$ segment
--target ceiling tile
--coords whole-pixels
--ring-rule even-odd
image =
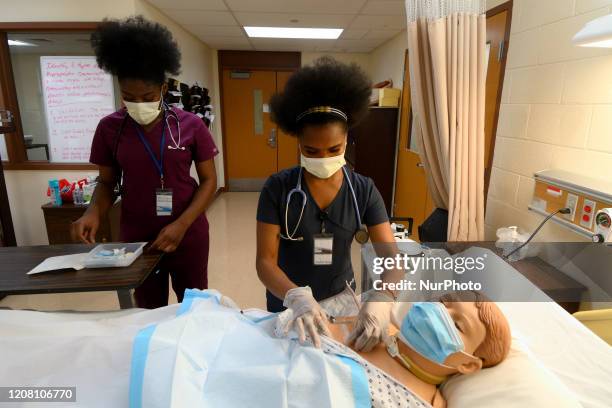
[[[332,13],[337,14],[357,14],[366,1],[364,0],[311,0],[307,1],[303,0],[225,0],[230,10],[242,12],[246,11],[253,12],[272,12],[295,13],[311,13],[328,14]]]
[[[181,25],[236,25],[235,20],[230,12],[218,11],[185,10],[165,9],[162,11]]]
[[[387,16],[359,15],[355,19],[352,23],[349,28],[374,29],[402,29],[406,28],[407,24],[406,17],[402,15]]]
[[[238,21],[243,26],[267,26],[290,27],[305,27],[338,28],[345,28],[353,20],[354,16],[350,15],[334,14],[302,14],[268,13],[236,12],[234,14]],[[291,22],[296,19],[298,22]]]
[[[228,10],[223,0],[147,0],[148,2],[161,9],[174,9],[205,10],[209,10],[224,11]]]
[[[340,37],[340,39],[360,39],[364,37],[368,32],[368,30],[364,29],[345,29],[342,33]]]
[[[381,40],[387,40],[395,36],[403,30],[396,29],[394,30],[371,30],[363,37],[364,39]]]
[[[246,36],[242,29],[238,25],[232,26],[215,26],[209,25],[200,24],[196,25],[183,25],[186,29],[197,36],[201,36],[204,37],[208,36],[225,37],[241,37],[245,38]]]
[[[405,15],[405,2],[401,0],[397,1],[388,1],[384,0],[380,1],[376,0],[369,0],[359,14],[368,15]]]

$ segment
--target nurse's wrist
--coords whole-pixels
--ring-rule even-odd
[[[181,216],[174,222],[178,225],[184,229],[188,229],[189,227],[193,222],[188,219],[185,218],[187,217]]]
[[[86,210],[84,215],[94,215],[101,218],[102,216],[101,212],[100,207],[99,205],[92,201],[88,206]]]

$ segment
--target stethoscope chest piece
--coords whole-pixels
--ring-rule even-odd
[[[355,239],[358,243],[362,245],[367,243],[369,239],[369,234],[367,230],[365,228],[361,227],[355,234]]]

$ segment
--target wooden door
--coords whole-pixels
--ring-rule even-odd
[[[280,171],[280,170],[296,166],[299,160],[298,143],[297,138],[286,134],[277,128],[276,130],[278,139],[277,148],[277,170]],[[293,73],[292,71],[278,71],[276,74],[276,80],[277,92],[282,92],[288,79]]]
[[[394,217],[412,217],[415,228],[422,224],[435,208],[427,187],[425,173],[416,150],[414,140],[411,140],[412,116],[410,93],[408,53],[406,50],[404,69],[404,77],[400,118],[400,130],[398,148],[395,191],[393,213]],[[487,42],[490,47],[486,86],[485,117],[485,198],[488,187],[492,163],[499,109],[507,51],[512,8],[511,3],[507,2],[487,12]]]
[[[268,103],[270,97],[276,92],[276,71],[235,71],[227,69],[223,71],[222,87],[223,91],[224,136],[226,143],[227,176],[229,189],[235,191],[259,191],[268,176],[277,171],[277,141],[276,128],[270,119]]]
[[[223,69],[224,136],[226,140],[227,175],[229,191],[259,191],[268,177],[277,171],[297,165],[298,161],[298,143],[295,137],[285,134],[271,120],[269,108],[270,97],[276,92],[281,92],[293,71],[235,71]]]

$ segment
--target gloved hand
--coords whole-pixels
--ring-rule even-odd
[[[354,349],[357,351],[369,351],[382,341],[386,341],[388,334],[388,327],[390,322],[392,309],[395,300],[388,294],[384,292],[372,292],[367,301],[363,303],[359,312],[357,322],[354,327],[347,340],[347,344],[354,343]]]
[[[329,336],[331,335],[327,327],[327,316],[325,312],[314,298],[310,286],[293,288],[286,293],[283,305],[292,310],[293,314],[292,320],[288,326],[288,329],[292,327],[298,334],[300,344],[304,344],[306,340],[306,331],[310,336],[311,340],[316,348],[320,348],[321,344],[319,333]]]

